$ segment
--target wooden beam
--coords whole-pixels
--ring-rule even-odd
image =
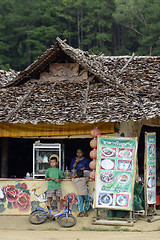
[[[153,217],[147,219],[148,222],[152,222],[160,220],[160,216],[158,214],[157,216],[153,216]]]
[[[134,223],[132,220],[132,222],[124,221],[112,220],[101,219],[97,220],[93,220],[92,225],[101,225],[116,226],[128,226],[133,227]]]
[[[8,115],[5,120],[6,121],[8,121],[13,115],[20,107],[24,102],[26,99],[31,93],[36,83],[34,83],[29,89],[28,93],[24,95],[24,97],[22,99],[17,105]]]
[[[84,116],[86,113],[88,99],[88,95],[90,83],[94,78],[94,75],[93,75],[89,77],[87,81],[87,86],[85,96],[85,102],[82,116]]]
[[[88,99],[89,85],[89,80],[87,83],[87,87],[85,97],[85,102],[83,112],[83,114],[86,114],[87,105]]]
[[[119,73],[121,74],[128,65],[132,60],[134,57],[135,56],[134,53],[132,55],[122,69],[121,69]]]

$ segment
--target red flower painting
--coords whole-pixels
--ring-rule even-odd
[[[69,193],[64,196],[64,199],[61,199],[61,210],[65,209],[66,205],[67,207],[68,201],[68,197],[72,199],[71,203],[70,204],[70,210],[71,208],[73,204],[73,203],[77,203],[77,195],[76,194],[72,192],[73,193]]]
[[[64,199],[67,203],[68,201],[68,197],[72,199],[72,203],[76,202],[75,203],[77,202],[77,195],[76,194],[72,192],[73,193],[69,193],[64,196]]]
[[[27,189],[27,184],[25,183],[21,183],[20,186],[22,188]]]
[[[18,208],[20,212],[25,212],[29,211],[31,205],[30,196],[26,193],[19,193],[18,198],[16,202],[13,202],[13,208]]]
[[[19,189],[15,188],[15,186],[13,185],[8,185],[2,188],[2,189],[5,193],[6,197],[8,201],[13,203],[13,202],[17,201],[17,200],[19,196],[18,197],[19,193]]]

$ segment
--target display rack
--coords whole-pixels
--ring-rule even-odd
[[[51,155],[57,157],[58,161],[58,166],[57,166],[60,170],[62,167],[61,163],[61,159],[62,151],[61,144],[57,143],[52,144],[48,143],[40,143],[40,141],[38,141],[33,144],[33,178],[38,177],[44,177],[45,175],[46,170],[50,167],[50,164],[49,159]]]

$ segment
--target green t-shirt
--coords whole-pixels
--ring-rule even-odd
[[[49,168],[47,170],[46,169],[45,178],[49,178],[53,177],[56,179],[54,180],[59,179],[63,177],[62,172],[60,169],[56,168]],[[48,190],[60,190],[61,188],[61,184],[60,182],[56,182],[52,180],[49,180],[48,183]]]

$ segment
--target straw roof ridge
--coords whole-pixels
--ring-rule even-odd
[[[96,76],[99,80],[112,86],[120,89],[125,92],[129,93],[127,86],[121,80],[122,70],[126,63],[131,61],[130,59],[143,64],[143,62],[152,62],[156,61],[160,62],[160,56],[153,56],[155,57],[145,56],[104,56],[103,54],[99,56],[97,55],[91,55],[86,51],[74,48],[65,43],[65,39],[64,41],[57,37],[56,40],[57,40],[56,44],[46,51],[40,56],[30,65],[23,71],[19,74],[15,80],[7,85],[8,86],[16,85],[21,83],[24,79],[35,78],[34,74],[37,74],[37,72],[42,72],[45,67],[51,63],[49,62],[56,60],[62,52],[64,53],[76,62],[77,62],[85,69]],[[111,72],[107,65],[116,65],[116,68]]]

